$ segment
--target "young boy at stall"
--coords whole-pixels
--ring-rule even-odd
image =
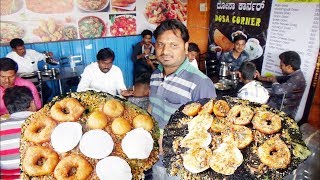
[[[133,96],[128,97],[128,101],[129,101],[137,105],[146,110],[147,110],[149,104],[150,82],[150,78],[151,74],[149,73],[144,73],[137,77],[137,78],[135,81],[135,83],[133,89]]]
[[[199,69],[198,66],[197,60],[196,59],[199,55],[200,54],[200,50],[197,44],[192,42],[190,44],[189,42],[188,53],[188,57],[189,61],[192,65],[198,69]]]
[[[263,104],[267,103],[267,102],[269,98],[269,94],[267,90],[262,86],[260,82],[254,80],[254,79],[257,75],[256,67],[254,63],[250,62],[247,61],[242,63],[239,70],[240,81],[242,81],[245,85],[238,91],[238,95],[237,95],[239,98],[248,100],[252,102],[255,102]]]

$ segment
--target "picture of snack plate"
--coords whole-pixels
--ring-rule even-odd
[[[283,177],[293,172],[311,153],[305,143],[302,139],[302,135],[296,122],[283,112],[264,105],[226,96],[219,99],[203,99],[183,105],[173,114],[164,130],[163,141],[163,145],[164,157],[163,162],[169,174],[178,176],[182,179],[283,179]]]
[[[64,13],[71,12],[73,9],[73,0],[53,0],[55,1],[49,0],[25,0],[27,9],[31,11],[36,13],[47,14]]]
[[[38,28],[33,29],[33,34],[37,36],[44,42],[49,42],[53,41],[66,40],[76,39],[78,37],[77,33],[77,29],[74,24],[66,23],[65,22],[57,19],[52,18],[48,18],[47,20],[42,19],[37,27]]]
[[[112,11],[118,12],[121,11],[134,11],[136,7],[136,0],[112,0]]]
[[[107,29],[107,28],[103,20],[95,16],[86,16],[79,20],[78,23],[80,38],[94,38],[103,37],[106,35]]]
[[[10,15],[17,12],[22,8],[23,4],[22,0],[1,0],[0,3],[0,15],[2,16],[6,15]]]
[[[104,9],[109,5],[110,1],[111,0],[77,0],[76,3],[77,1],[77,6],[82,10],[86,11],[95,12],[100,11]]]
[[[183,22],[187,20],[187,5],[183,2],[180,0],[150,0],[146,5],[144,12],[144,14],[148,22],[152,24],[157,25],[161,23],[163,21],[167,19],[177,19]]]
[[[64,27],[63,30],[63,38],[64,40],[68,40],[77,39],[78,35],[77,34],[77,28],[75,26],[71,25],[68,25]]]
[[[158,125],[154,118],[144,110],[128,101],[106,93],[91,91],[72,93],[65,96],[56,97],[41,109],[29,116],[22,126],[21,143],[20,141],[21,175],[21,179],[111,179],[117,178],[122,179],[143,179],[144,175],[144,171],[150,169],[158,160],[159,147],[158,142],[160,134]]]
[[[110,15],[110,20],[111,24],[110,28],[110,32],[112,36],[120,36],[131,35],[135,35],[136,33],[136,16],[134,15]]]
[[[0,39],[1,44],[8,43],[14,38],[23,38],[25,34],[25,30],[22,27],[22,26],[17,23],[13,22],[9,22],[3,21],[0,24],[0,33],[1,41]]]

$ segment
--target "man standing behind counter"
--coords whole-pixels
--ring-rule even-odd
[[[24,45],[24,41],[21,39],[17,38],[10,40],[10,45],[12,49],[12,52],[8,53],[6,57],[13,59],[18,65],[19,68],[18,73],[30,73],[38,70],[38,62],[39,62],[46,59],[46,55],[38,52],[34,50],[30,49],[26,49]],[[52,56],[52,54],[53,53],[49,52],[49,55]]]
[[[109,93],[113,95],[118,95],[122,94],[122,90],[126,90],[126,86],[125,86],[123,77],[121,69],[113,64],[115,56],[114,52],[109,48],[104,48],[98,51],[97,58],[97,62],[92,63],[85,68],[83,74],[81,75],[81,79],[77,89],[78,92],[89,90],[101,91]]]

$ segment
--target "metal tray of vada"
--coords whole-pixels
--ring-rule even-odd
[[[126,100],[106,93],[91,91],[78,92],[56,97],[41,109],[29,116],[22,126],[21,140],[20,145],[20,157],[21,179],[108,179],[112,178],[127,179],[144,179],[144,171],[151,168],[158,159],[159,148],[158,141],[160,134],[158,125],[154,118],[144,110]]]
[[[196,102],[190,102],[182,106],[173,114],[164,130],[163,144],[164,156],[163,162],[169,174],[178,176],[182,179],[280,179],[289,174],[310,155],[310,151],[302,139],[302,135],[296,122],[282,112],[264,105],[226,96],[218,100],[208,99],[202,99]]]

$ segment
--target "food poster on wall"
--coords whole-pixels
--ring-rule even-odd
[[[177,19],[184,23],[186,26],[187,16],[187,0],[137,0],[137,19],[138,17],[137,26],[137,31],[139,35],[144,29],[148,29],[152,31],[155,30],[158,25],[163,21],[167,19]]]
[[[140,34],[145,29],[149,29],[153,31],[159,23],[167,19],[177,18],[186,24],[187,14],[187,0],[54,0],[1,0],[1,24],[0,28],[1,40],[1,44],[6,45],[14,38],[21,38],[27,43],[60,41],[76,39],[94,38],[118,36],[123,36]]]
[[[307,85],[303,96],[295,119],[300,120],[303,114],[304,109],[313,75],[316,64],[319,47],[319,0],[312,0],[308,2],[297,0],[293,2],[290,0],[278,0],[273,2],[270,19],[270,23],[268,33],[269,35],[267,40],[262,69],[262,75],[268,76],[269,75],[282,75],[280,65],[279,54],[285,51],[295,51],[301,56],[301,69],[307,82]]]
[[[211,12],[209,32],[209,40],[210,50],[216,52],[217,57],[215,58],[219,59],[222,52],[227,52],[233,49],[233,42],[232,42],[234,35],[241,33],[245,34],[248,39],[245,50],[249,53],[249,59],[256,61],[258,66],[262,65],[263,52],[266,42],[269,20],[271,5],[271,1],[259,0],[215,0],[211,2]]]

